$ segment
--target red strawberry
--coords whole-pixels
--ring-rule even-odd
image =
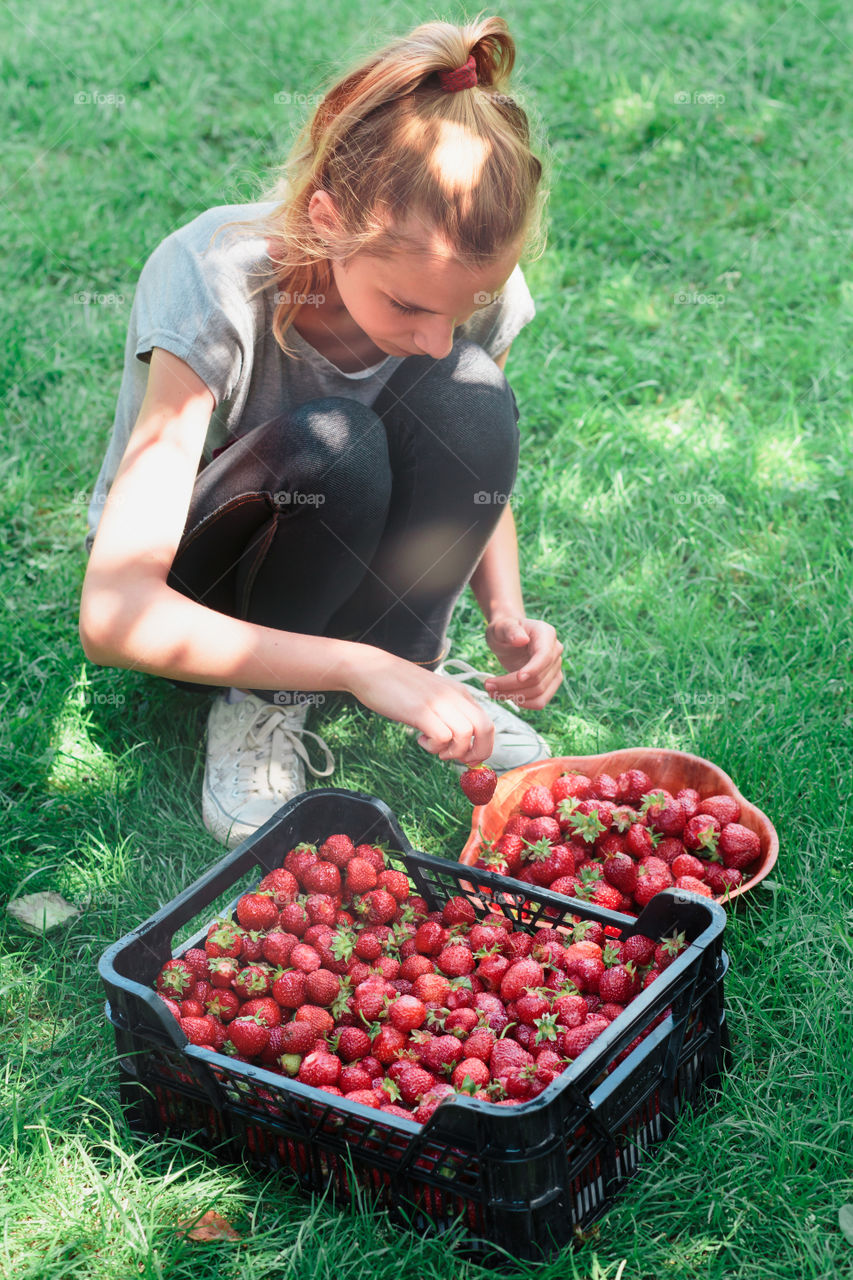
[[[483,1022],[488,1029],[499,1035],[506,1030],[510,1021],[500,997],[487,992],[481,992],[475,998],[475,1009],[481,1013]]]
[[[625,1006],[637,993],[639,985],[634,965],[618,964],[604,971],[600,979],[598,993],[604,1003],[613,1002]]]
[[[500,991],[501,998],[505,1003],[516,999],[523,994],[530,988],[537,988],[543,985],[544,973],[542,966],[532,959],[527,958],[519,960],[512,964],[505,974],[501,982]]]
[[[301,1056],[307,1053],[312,1049],[316,1039],[313,1027],[309,1023],[302,1021],[292,1021],[282,1024],[277,1030],[277,1039],[281,1047],[279,1053],[297,1054]],[[365,1040],[370,1046],[365,1033]]]
[[[341,1061],[333,1055],[322,1051],[312,1051],[303,1058],[297,1077],[300,1082],[318,1088],[322,1088],[328,1085],[334,1085],[340,1077],[341,1071]]]
[[[601,773],[592,781],[593,795],[597,796],[604,800],[611,801],[616,801],[618,789],[616,779],[606,773]]]
[[[605,857],[603,864],[603,874],[608,883],[624,894],[632,895],[637,883],[637,866],[630,856],[624,851]]]
[[[702,800],[700,812],[716,817],[722,827],[730,823],[738,823],[741,813],[741,807],[738,801],[732,797],[724,794],[715,794]]]
[[[302,880],[303,887],[310,893],[325,894],[333,897],[341,895],[341,873],[338,867],[330,862],[318,860],[305,870]]]
[[[300,900],[283,905],[279,913],[279,924],[282,930],[293,934],[298,937],[302,937],[311,923],[310,919],[304,905]]]
[[[559,994],[554,1001],[553,1010],[557,1017],[558,1024],[567,1029],[580,1025],[585,1021],[587,1014],[587,1005],[583,997],[577,994]]]
[[[215,989],[205,1003],[205,1008],[208,1013],[217,1018],[222,1022],[229,1022],[236,1016],[240,1009],[241,1002],[235,991]]]
[[[334,1003],[340,992],[341,985],[339,977],[328,970],[320,968],[311,972],[306,976],[305,985],[305,997],[307,1002],[323,1007],[327,1007]]]
[[[339,900],[338,896],[322,893],[310,893],[306,898],[305,907],[310,923],[322,923],[331,927],[335,926]],[[288,909],[284,908],[282,914]]]
[[[582,1025],[566,1031],[562,1041],[562,1051],[565,1057],[573,1060],[580,1056],[609,1025],[607,1019],[591,1014]]]
[[[436,973],[425,973],[416,978],[412,986],[412,994],[426,1004],[434,1004],[442,1006],[450,992],[451,988],[449,979],[443,975]]]
[[[295,900],[299,892],[299,885],[294,875],[283,866],[264,875],[258,886],[258,892],[268,891],[272,892],[274,902],[279,909],[287,903]]]
[[[437,1108],[446,1098],[454,1095],[455,1091],[450,1084],[437,1084],[424,1095],[414,1114],[415,1121],[420,1124],[425,1124],[431,1117]]]
[[[414,940],[418,953],[429,956],[437,956],[449,940],[449,932],[437,921],[429,920],[420,925],[415,934]]]
[[[183,959],[173,958],[165,962],[157,976],[156,985],[158,993],[180,1000],[191,991],[196,982],[196,978],[192,968]]]
[[[317,846],[308,842],[302,842],[287,853],[284,859],[284,867],[288,870],[300,881],[305,868],[318,859]]]
[[[656,844],[655,849],[655,856],[668,865],[671,866],[675,858],[687,852],[681,839],[673,837],[665,837]]]
[[[671,937],[663,939],[655,948],[654,959],[655,966],[658,970],[662,970],[669,966],[672,962],[686,947],[685,933],[674,933]]]
[[[630,769],[618,775],[616,779],[616,798],[622,803],[634,805],[638,804],[645,793],[652,789],[652,781],[645,772],[639,769]]]
[[[634,900],[641,907],[647,905],[655,895],[670,886],[670,879],[653,871],[649,871],[644,865],[639,868],[637,885],[634,891]]]
[[[665,797],[662,803],[645,803],[653,796],[663,796],[662,792],[656,793],[648,793],[644,800],[644,811],[649,824],[658,832],[670,837],[680,836],[687,821],[687,815],[681,801],[669,796]]]
[[[740,870],[733,868],[727,868],[716,863],[709,862],[706,867],[706,881],[711,888],[714,895],[721,895],[738,887],[743,881],[743,875]]]
[[[701,800],[698,791],[692,788],[683,788],[676,793],[676,797],[681,803],[688,821],[691,818],[701,811]]]
[[[244,930],[268,930],[277,922],[279,910],[276,906],[272,893],[263,892],[251,892],[243,895],[237,903],[236,910],[237,920]]]
[[[656,945],[654,940],[640,934],[634,934],[627,937],[622,945],[622,958],[625,963],[632,962],[639,966],[646,966],[653,961]]]
[[[296,1009],[305,1001],[305,985],[306,975],[300,970],[293,969],[285,971],[273,982],[272,989],[273,998],[284,1008]]]
[[[365,894],[362,900],[366,905],[366,919],[371,924],[385,924],[395,919],[398,912],[398,901],[388,890],[378,888]]]
[[[371,1051],[374,1057],[381,1063],[387,1066],[397,1058],[406,1047],[407,1038],[406,1033],[390,1023],[385,1023],[371,1039]]]
[[[708,853],[712,853],[716,851],[721,825],[717,818],[709,814],[699,813],[687,821],[681,838],[688,851],[702,850]]]
[[[472,1092],[479,1088],[485,1087],[490,1081],[490,1070],[484,1061],[475,1057],[467,1057],[460,1061],[453,1070],[451,1074],[451,1082],[456,1090],[463,1092]]]
[[[196,981],[210,981],[209,957],[203,949],[197,947],[186,950],[180,958],[186,963],[195,976]]]
[[[422,974],[435,972],[434,962],[426,956],[417,953],[409,956],[402,962],[400,976],[407,981],[413,982]]]
[[[625,846],[626,852],[635,859],[642,859],[654,851],[655,845],[651,832],[648,827],[639,823],[635,823],[630,826],[625,834]]]
[[[497,783],[497,776],[494,770],[484,764],[479,764],[468,768],[460,777],[460,785],[465,795],[474,806],[480,806],[486,804],[492,799]]]
[[[371,863],[366,859],[355,856],[346,866],[345,894],[349,897],[365,893],[376,886],[378,878],[378,873]]]
[[[204,946],[205,951],[210,958],[227,957],[236,958],[240,956],[243,944],[243,938],[241,932],[232,921],[217,921],[209,926]]]
[[[736,822],[729,822],[721,831],[718,844],[719,851],[722,855],[725,867],[741,871],[752,864],[761,854],[760,839],[756,833]]]
[[[197,1045],[207,1045],[212,1047],[212,1037],[215,1033],[213,1017],[208,1016],[200,1016],[196,1017],[183,1017],[179,1019],[181,1028],[190,1043]]]
[[[352,1092],[365,1090],[372,1093],[372,1078],[359,1062],[352,1062],[343,1067],[338,1080],[338,1084],[344,1095],[348,1095]]]
[[[321,1039],[332,1031],[334,1027],[334,1020],[328,1010],[309,1004],[303,1004],[295,1011],[294,1020],[306,1022],[313,1028],[316,1039]]]
[[[328,836],[318,849],[318,857],[334,864],[339,868],[346,866],[355,854],[355,848],[353,842],[348,835],[336,833]]]
[[[475,965],[474,957],[470,948],[461,943],[451,943],[443,948],[436,958],[435,962],[438,969],[448,977],[461,977],[473,972]]]
[[[561,843],[553,845],[546,841],[539,841],[528,848],[527,855],[531,865],[532,882],[543,887],[549,886],[556,880],[573,874],[575,870],[575,857],[571,846]]]
[[[402,903],[407,900],[411,892],[411,886],[407,876],[400,870],[388,869],[379,874],[377,882],[377,888],[386,890],[395,898],[398,903]]]
[[[507,957],[497,954],[488,954],[481,960],[475,971],[475,975],[489,992],[499,990],[503,978],[510,966],[510,961]]]
[[[713,890],[704,881],[689,875],[685,875],[677,878],[675,882],[675,887],[685,891],[698,894],[709,898],[713,897]]]
[[[257,1016],[267,1027],[271,1028],[280,1024],[282,1020],[281,1008],[272,997],[259,997],[244,1002],[240,1011],[241,1016]]]
[[[467,898],[456,896],[449,899],[445,904],[442,910],[441,917],[442,924],[449,928],[455,925],[475,925],[477,918],[474,908]]]
[[[396,998],[397,993],[391,985],[383,979],[376,977],[361,983],[355,989],[353,998],[355,1013],[366,1022],[371,1023],[384,1016],[387,1002]]]
[[[426,1018],[427,1012],[426,1006],[422,1001],[411,995],[402,995],[391,1004],[388,1013],[389,1020],[395,1027],[407,1032],[422,1026]]]
[[[349,1063],[354,1062],[364,1057],[371,1052],[371,1044],[369,1034],[361,1027],[354,1026],[350,1027],[342,1027],[337,1036],[336,1052],[343,1061]]]
[[[522,814],[530,818],[545,817],[553,817],[556,808],[555,801],[549,788],[541,784],[533,784],[524,791],[519,806]]]
[[[356,846],[355,855],[363,858],[370,862],[377,874],[381,873],[386,868],[385,854],[381,845],[364,843]]]
[[[498,1077],[505,1076],[511,1069],[525,1066],[533,1061],[532,1055],[517,1043],[507,1039],[498,1039],[493,1046],[489,1064],[493,1076]]]
[[[579,800],[589,798],[592,794],[592,784],[590,778],[583,774],[574,772],[564,772],[555,779],[550,788],[552,797],[555,804],[572,797]]]
[[[267,961],[277,967],[283,967],[287,965],[290,959],[292,952],[298,941],[296,935],[287,933],[280,929],[274,929],[263,939],[262,948],[262,954]]]
[[[670,865],[672,875],[677,879],[684,876],[690,876],[704,881],[707,864],[690,854],[684,853],[675,858]]]
[[[241,1016],[233,1020],[229,1025],[228,1030],[229,1038],[237,1053],[247,1058],[256,1057],[266,1046],[270,1036],[269,1028],[257,1017],[245,1017]]]
[[[423,1046],[421,1057],[421,1064],[435,1075],[449,1074],[453,1067],[463,1057],[463,1048],[458,1038],[452,1035],[439,1035],[434,1037]]]

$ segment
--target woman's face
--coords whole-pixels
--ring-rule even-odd
[[[425,355],[441,360],[451,352],[454,328],[488,305],[502,289],[518,261],[520,242],[502,251],[485,267],[472,272],[453,256],[451,248],[412,215],[400,229],[419,242],[411,251],[398,250],[392,258],[377,258],[362,252],[353,256],[347,264],[331,259],[334,291],[325,301],[331,328],[335,312],[345,311],[378,348],[394,356]],[[322,213],[314,200],[328,198],[326,192],[316,192],[309,207],[316,210],[322,226]]]

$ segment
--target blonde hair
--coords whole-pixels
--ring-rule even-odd
[[[270,267],[252,297],[275,276],[279,287],[272,329],[277,344],[287,356],[296,356],[284,339],[306,295],[325,295],[333,281],[328,246],[315,229],[307,212],[313,191],[320,189],[332,196],[340,217],[334,245],[343,261],[361,250],[386,258],[403,248],[423,247],[425,238],[406,235],[399,224],[410,214],[448,243],[465,267],[479,268],[517,241],[529,261],[545,248],[543,163],[531,152],[528,116],[508,92],[508,81],[515,59],[515,45],[503,18],[479,17],[462,27],[441,21],[426,22],[350,68],[328,88],[312,117],[303,125],[271,186],[258,199],[277,203],[266,217],[227,222],[214,235],[231,226],[271,240]],[[477,85],[457,92],[444,92],[435,73],[461,67],[472,54],[476,63]]]

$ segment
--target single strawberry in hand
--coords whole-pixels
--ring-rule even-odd
[[[483,764],[470,767],[461,775],[460,784],[464,793],[471,803],[476,806],[484,805],[490,801],[494,793],[497,782],[497,776],[494,770]]]

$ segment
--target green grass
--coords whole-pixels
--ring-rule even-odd
[[[580,1248],[522,1274],[604,1280],[816,1280],[853,1274],[853,1251],[838,1229],[838,1207],[853,1200],[851,765],[851,339],[849,55],[853,18],[841,2],[670,1],[500,7],[519,43],[517,88],[549,140],[553,169],[548,252],[526,270],[539,315],[515,343],[507,370],[523,413],[517,509],[528,611],[552,620],[565,644],[566,685],[535,721],[559,754],[645,744],[692,750],[719,763],[776,824],[782,848],[775,878],[730,915],[726,939],[734,1066],[712,1111],[686,1119]],[[0,1271],[21,1280],[146,1277],[486,1277],[449,1247],[392,1229],[367,1207],[345,1214],[177,1141],[146,1142],[127,1131],[114,1084],[114,1044],[95,967],[101,952],[222,856],[200,823],[201,739],[208,702],[136,673],[94,668],[83,659],[76,628],[86,504],[112,421],[132,292],[143,261],[167,232],[213,204],[253,198],[300,120],[272,102],[276,91],[307,94],[342,59],[434,15],[412,4],[329,3],[319,33],[298,4],[74,7],[46,1],[5,11],[2,120],[2,497],[2,685],[0,886],[5,897],[54,887],[82,908],[63,935],[29,939],[3,917],[0,926]],[[339,759],[334,783],[383,796],[415,845],[454,858],[466,836],[466,804],[447,770],[392,724],[336,699],[313,721]],[[174,1221],[214,1207],[240,1229],[243,1243],[191,1244],[174,1232]],[[475,603],[466,597],[454,618],[455,652],[488,663]],[[82,306],[79,292],[125,298]],[[74,98],[123,93],[124,105]],[[465,11],[453,4],[435,14],[460,21]]]

